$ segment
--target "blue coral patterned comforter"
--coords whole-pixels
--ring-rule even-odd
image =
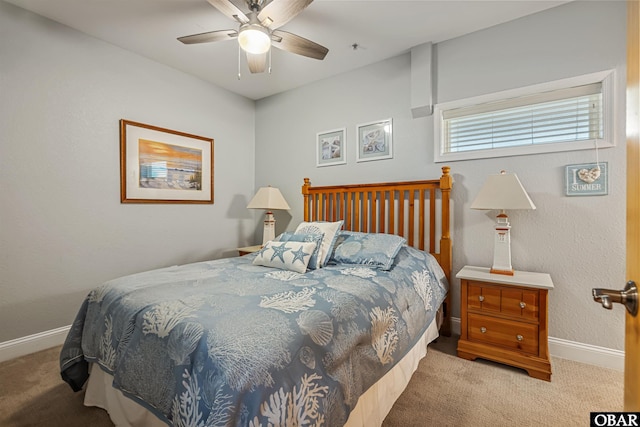
[[[253,255],[166,268],[123,277],[106,283],[91,292],[82,305],[61,352],[60,360],[62,377],[77,390],[87,380],[87,362],[94,362],[114,377],[114,387],[150,410],[171,426],[283,426],[288,425],[343,426],[360,395],[394,366],[421,336],[433,318],[447,291],[446,279],[434,258],[424,252],[405,246],[397,256],[394,266],[389,272],[363,266],[335,265],[303,274],[252,265]]]

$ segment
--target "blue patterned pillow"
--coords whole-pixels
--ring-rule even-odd
[[[340,243],[336,245],[335,250],[333,254],[332,261],[343,264],[350,264],[365,265],[383,270],[390,270],[399,251],[406,243],[406,239],[399,236],[387,234],[352,232],[345,231],[340,234]]]
[[[277,268],[301,273],[305,273],[312,254],[317,246],[315,242],[300,242],[288,241],[284,242],[268,241],[265,245],[257,254],[253,261],[253,265],[258,265]]]
[[[301,233],[285,232],[278,236],[277,240],[282,242],[285,241],[308,242],[316,242],[316,247],[310,259],[308,264],[308,268],[313,270],[314,269],[320,268],[319,262],[320,260],[319,256],[321,244],[325,233]]]
[[[333,222],[326,222],[322,221],[310,222],[303,222],[299,224],[294,233],[307,233],[324,234],[319,254],[320,259],[319,264],[320,267],[326,266],[330,258],[338,232],[343,224],[343,220]]]

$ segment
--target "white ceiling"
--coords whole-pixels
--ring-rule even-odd
[[[216,30],[237,29],[238,24],[218,11],[205,0],[4,0],[61,23],[102,40],[193,75],[251,99],[259,99],[389,58],[408,51],[414,46],[427,42],[436,43],[538,12],[568,2],[564,0],[459,1],[455,0],[434,1],[428,0],[399,1],[367,0],[316,0],[295,18],[280,28],[326,46],[330,50],[323,62],[275,49],[272,50],[272,73],[251,74],[242,58],[241,77],[238,81],[238,48],[236,40],[194,45],[183,45],[176,37]],[[244,11],[248,11],[243,0],[231,0]],[[360,46],[356,51],[352,47],[354,42]]]

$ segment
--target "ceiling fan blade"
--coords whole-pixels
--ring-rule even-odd
[[[230,18],[235,20],[242,24],[249,22],[249,18],[238,8],[229,0],[207,0],[211,5]]]
[[[247,62],[251,73],[261,73],[265,71],[267,66],[267,57],[268,53],[258,54],[253,54],[246,52]]]
[[[264,25],[273,30],[285,24],[305,9],[314,0],[274,0],[265,6],[258,14],[258,20]]]
[[[320,60],[324,59],[329,50],[325,47],[309,40],[291,33],[279,30],[272,31],[272,46],[276,47],[280,49],[304,56]]]
[[[203,33],[180,37],[179,36],[178,40],[185,44],[192,44],[213,42],[220,41],[229,40],[237,38],[238,34],[236,30],[221,30],[217,31],[214,31]]]

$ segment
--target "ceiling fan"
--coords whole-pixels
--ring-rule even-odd
[[[238,30],[220,30],[180,37],[177,39],[185,44],[195,44],[237,39],[241,48],[245,51],[249,68],[252,73],[263,73],[267,66],[267,56],[270,51],[271,46],[306,57],[322,60],[328,52],[327,48],[297,35],[278,29],[303,11],[313,0],[273,0],[267,4],[267,0],[245,0],[250,11],[247,15],[229,0],[206,0],[213,6],[227,16],[237,21],[240,25]]]

